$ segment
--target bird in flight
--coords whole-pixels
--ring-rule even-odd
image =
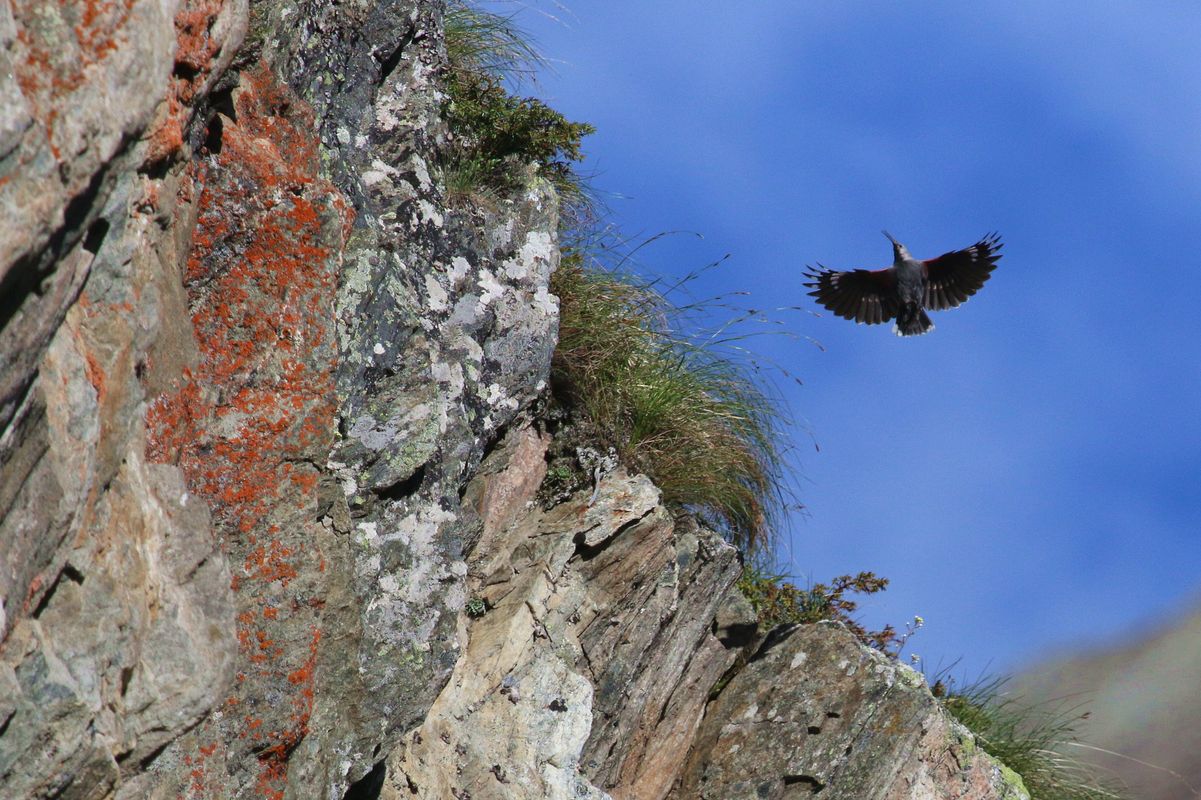
[[[814,288],[809,294],[825,307],[839,316],[858,323],[877,324],[896,319],[892,330],[900,336],[921,335],[935,328],[926,312],[955,308],[977,292],[989,278],[999,259],[1002,246],[998,233],[988,234],[969,248],[949,252],[930,260],[915,260],[903,245],[884,230],[894,249],[894,264],[889,268],[877,270],[856,269],[845,271],[831,270],[819,264],[804,275],[812,280],[803,285]]]

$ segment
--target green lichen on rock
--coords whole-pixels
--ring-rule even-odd
[[[1001,780],[1001,785],[996,787],[999,791],[1001,800],[1031,800],[1031,795],[1022,778],[1018,773],[1003,764],[998,763],[997,767]]]

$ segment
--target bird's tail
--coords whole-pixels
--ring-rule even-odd
[[[893,332],[902,337],[925,334],[934,328],[934,324],[930,319],[925,310],[915,303],[906,303],[901,307],[893,327]]]

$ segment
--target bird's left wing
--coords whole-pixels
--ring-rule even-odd
[[[895,275],[892,269],[874,270],[857,269],[846,271],[838,271],[827,269],[818,264],[817,269],[804,274],[813,280],[803,284],[814,289],[809,294],[817,299],[819,303],[840,317],[861,323],[872,324],[884,323],[894,318],[898,310],[895,286]]]
[[[974,245],[965,249],[951,252],[925,262],[928,273],[924,304],[927,309],[937,311],[957,307],[978,291],[989,278],[999,258],[1002,244],[997,233],[987,235]]]

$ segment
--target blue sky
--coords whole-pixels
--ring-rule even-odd
[[[520,20],[554,65],[533,91],[570,117],[597,125],[585,146],[598,189],[623,195],[610,203],[614,221],[630,236],[684,228],[704,235],[671,237],[641,252],[642,267],[651,274],[680,275],[730,253],[696,293],[748,290],[752,306],[810,304],[801,283],[804,265],[883,267],[891,260],[885,227],[922,259],[969,245],[989,230],[1001,231],[1006,253],[991,282],[964,307],[935,315],[937,331],[901,341],[884,326],[856,326],[828,315],[780,314],[794,332],[823,344],[766,336],[755,347],[804,381],[778,383],[799,426],[793,465],[807,513],[791,525],[780,558],[803,582],[871,569],[893,581],[887,593],[865,600],[863,620],[872,626],[924,616],[927,626],[908,645],[932,667],[962,659],[958,672],[1008,671],[1055,650],[1139,631],[1196,600],[1201,582],[1201,326],[1201,7],[1192,2],[983,3],[807,2],[572,1],[566,9],[548,0],[526,6]]]

